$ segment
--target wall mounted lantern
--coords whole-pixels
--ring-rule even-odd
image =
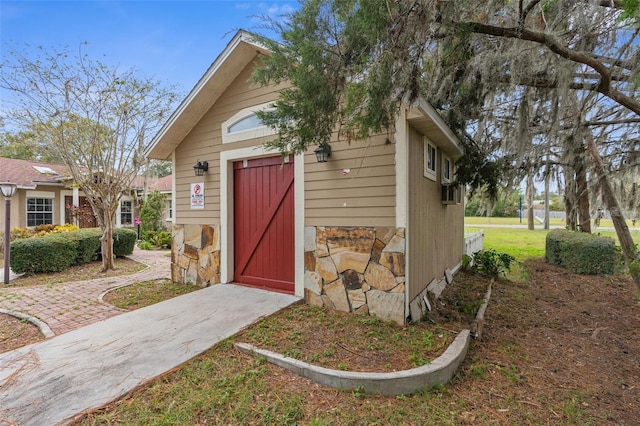
[[[198,160],[194,166],[195,177],[196,176],[203,176],[205,172],[209,171],[208,170],[208,163],[207,161],[201,162]]]
[[[327,162],[329,157],[330,157],[331,151],[331,146],[327,143],[321,143],[314,151],[318,163],[322,163]]]
[[[5,198],[5,216],[4,261],[4,273],[3,278],[4,284],[8,284],[10,276],[10,221],[11,203],[11,199],[15,194],[17,190],[17,185],[9,182],[0,182],[0,190]]]

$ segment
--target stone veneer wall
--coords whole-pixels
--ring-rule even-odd
[[[311,305],[328,307],[345,312],[363,312],[375,315],[383,319],[390,319],[402,326],[405,322],[405,228],[369,227],[305,227],[305,300]]]
[[[172,266],[172,281],[183,283],[191,282],[201,286],[220,283],[220,238],[219,227],[207,225],[174,225],[172,231]]]

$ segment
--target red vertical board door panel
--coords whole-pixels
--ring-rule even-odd
[[[295,245],[294,238],[294,170],[293,161],[284,164],[280,156],[234,162],[234,279],[236,283],[294,294]]]

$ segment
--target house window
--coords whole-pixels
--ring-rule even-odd
[[[252,114],[241,119],[232,124],[227,127],[227,132],[228,134],[240,132],[260,128],[265,126],[255,113]]]
[[[273,109],[272,103],[265,103],[242,109],[227,120],[222,123],[222,143],[228,143],[235,142],[272,135],[275,134],[275,129],[265,125],[258,117],[256,111],[263,111]]]
[[[451,182],[452,172],[452,164],[450,159],[444,156],[442,158],[442,183],[447,184]]]
[[[173,212],[172,203],[172,199],[169,198],[167,201],[166,207],[167,213],[167,220],[172,220],[173,218]]]
[[[435,146],[425,138],[424,143],[424,176],[429,178],[435,181],[436,177],[437,151]]]
[[[49,198],[27,198],[27,226],[36,226],[44,224],[53,224],[53,199]]]
[[[120,221],[121,225],[126,226],[130,226],[133,222],[133,206],[132,201],[128,200],[121,201],[120,217]]]

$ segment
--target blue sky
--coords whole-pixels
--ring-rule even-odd
[[[100,59],[107,64],[124,68],[134,67],[146,76],[171,84],[178,84],[184,94],[191,89],[235,33],[237,29],[257,29],[261,22],[254,15],[268,15],[274,17],[298,9],[298,1],[279,0],[263,1],[250,0],[148,1],[121,0],[117,1],[102,0],[66,1],[23,1],[0,0],[0,39],[2,51],[25,44],[60,47],[68,46],[74,49],[84,42],[89,42],[82,50],[95,59]]]

